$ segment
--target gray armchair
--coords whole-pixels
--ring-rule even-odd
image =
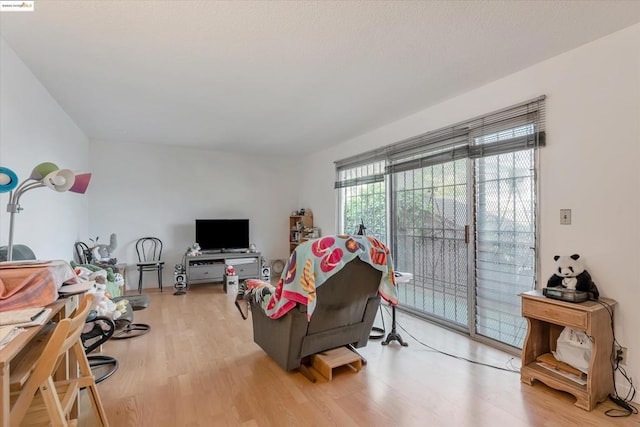
[[[279,319],[272,319],[266,316],[260,306],[252,301],[251,315],[253,322],[254,341],[286,371],[299,369],[303,358],[320,352],[350,344],[357,348],[366,346],[380,301],[379,290],[382,272],[357,258],[349,262],[338,272],[317,288],[317,305],[311,319],[307,321],[306,306],[299,304]]]

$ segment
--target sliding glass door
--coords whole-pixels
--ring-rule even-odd
[[[403,309],[477,336],[485,337],[518,348],[522,346],[527,327],[520,313],[519,293],[534,288],[535,276],[536,219],[535,157],[533,148],[474,159],[461,159],[393,173],[382,180],[371,180],[369,172],[383,170],[381,163],[371,168],[361,167],[350,172],[351,179],[359,179],[357,185],[345,186],[340,193],[342,232],[354,233],[362,222],[367,228],[366,233],[375,236],[391,247],[396,270],[413,274],[413,280],[399,286],[399,301]]]
[[[464,329],[468,329],[469,303],[468,251],[467,239],[468,206],[467,161],[460,160],[392,174],[392,230],[393,252],[397,270],[413,273],[413,281],[399,286],[400,302],[408,310],[435,317]]]
[[[396,270],[413,274],[413,280],[398,287],[401,308],[470,334],[516,347],[522,347],[526,326],[520,314],[520,293],[535,288],[536,270],[536,149],[545,145],[544,118],[544,96],[512,107],[421,135],[336,163],[336,188],[340,190],[340,231],[352,234],[361,221],[368,228],[365,232],[376,236],[390,247]]]
[[[522,347],[526,326],[521,314],[518,293],[533,289],[535,277],[535,205],[534,150],[523,151],[473,159],[463,159],[393,174],[391,178],[391,209],[392,215],[391,238],[396,270],[413,273],[413,281],[399,287],[400,302],[405,309],[448,324],[453,327],[516,347]]]

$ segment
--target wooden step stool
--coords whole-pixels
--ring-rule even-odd
[[[347,365],[358,372],[362,369],[362,358],[357,354],[343,346],[335,349],[316,354],[312,356],[312,367],[330,382],[332,379],[332,369],[338,367]]]

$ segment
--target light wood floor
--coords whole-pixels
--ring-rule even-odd
[[[120,360],[120,368],[113,376],[99,385],[99,390],[112,426],[333,426],[640,426],[640,417],[608,418],[603,411],[614,406],[609,402],[600,404],[590,413],[574,406],[575,399],[570,395],[552,390],[540,383],[530,386],[521,383],[519,374],[497,370],[449,357],[425,348],[400,330],[410,347],[401,347],[395,342],[386,347],[373,340],[360,351],[369,363],[358,373],[345,369],[336,371],[332,382],[320,381],[314,384],[297,372],[285,372],[253,342],[251,320],[243,321],[232,302],[235,295],[223,293],[221,284],[193,286],[186,295],[174,296],[171,287],[162,294],[156,290],[144,290],[152,296],[150,307],[135,313],[135,321],[151,324],[152,330],[143,337],[109,342],[103,347],[103,353],[115,356]],[[519,359],[412,317],[399,314],[398,322],[420,340],[447,352],[506,368],[520,366]],[[80,426],[94,426],[91,412],[84,401]]]

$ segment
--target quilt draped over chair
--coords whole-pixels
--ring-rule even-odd
[[[250,300],[252,311],[254,341],[285,370],[300,368],[303,358],[327,350],[347,345],[361,347],[366,346],[381,297],[393,304],[397,304],[397,296],[394,273],[389,250],[381,242],[370,236],[335,235],[313,240],[298,246],[290,257],[279,281],[275,287],[261,280],[246,280],[242,286],[246,286],[244,298]]]

